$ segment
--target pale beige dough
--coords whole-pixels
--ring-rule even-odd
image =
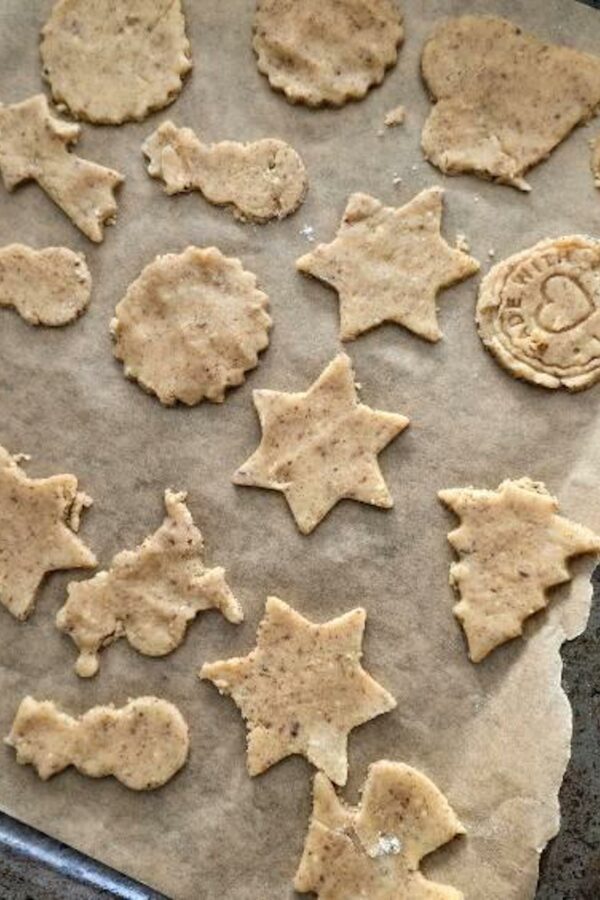
[[[595,185],[600,189],[600,135],[591,143],[591,158],[590,162]]]
[[[463,900],[464,894],[453,888],[432,882],[420,872],[420,864],[423,858],[465,831],[442,793],[427,777],[408,765],[382,760],[370,765],[359,806],[351,807],[339,799],[330,781],[321,772],[315,776],[312,815],[302,857],[294,882],[295,889],[301,893],[313,892],[320,900]]]
[[[124,362],[125,376],[135,380],[167,406],[179,401],[191,406],[205,399],[218,403],[223,402],[227,388],[243,383],[246,372],[258,365],[258,354],[268,346],[271,320],[267,312],[268,297],[256,287],[256,276],[245,270],[238,259],[226,257],[215,247],[203,248],[189,246],[183,253],[159,256],[142,271],[117,306],[111,325],[115,357]]]
[[[393,507],[393,501],[377,462],[377,454],[410,423],[405,416],[372,409],[359,402],[351,361],[347,355],[339,354],[305,393],[286,393],[269,390],[254,390],[253,397],[262,429],[262,440],[257,450],[237,471],[232,479],[235,484],[277,490],[283,493],[301,532],[310,533],[340,500],[346,498],[385,508]]]
[[[62,121],[51,114],[45,96],[40,94],[20,103],[8,106],[0,105],[0,173],[7,191],[11,191],[22,182],[34,180],[88,238],[95,242],[102,242],[104,235],[104,225],[113,223],[117,210],[114,191],[123,182],[123,176],[113,170],[81,158],[70,152],[68,148],[79,140],[81,129],[78,125]]]
[[[464,16],[439,23],[424,48],[422,58],[422,75],[435,103],[423,129],[422,144],[426,158],[448,175],[467,171],[525,190],[531,189],[524,178],[526,172],[543,159],[579,124],[591,118],[600,107],[600,58],[565,47],[544,43],[507,20],[489,17]]]
[[[326,282],[338,292],[340,303],[340,338],[344,341],[353,340],[366,331],[388,321],[401,325],[426,340],[437,341],[441,336],[436,313],[436,299],[440,290],[466,278],[478,271],[479,263],[461,250],[448,245],[440,232],[443,209],[443,191],[439,188],[431,188],[423,191],[403,207],[386,207],[369,195],[358,193],[350,196],[337,236],[330,244],[321,244],[295,262],[298,270]]]
[[[25,620],[33,612],[36,593],[46,573],[63,569],[95,567],[97,563],[95,556],[76,534],[82,509],[92,504],[91,498],[79,491],[76,477],[68,474],[52,476],[48,478],[31,479],[23,471],[15,458],[0,446],[0,601],[16,619]]]
[[[496,491],[467,488],[443,490],[437,495],[460,519],[460,527],[449,533],[448,540],[461,559],[450,568],[450,582],[461,597],[453,612],[465,631],[471,660],[478,663],[498,646],[522,633],[524,620],[548,605],[547,589],[570,580],[571,576],[566,566],[568,559],[583,554],[600,552],[600,537],[585,527],[557,515],[558,502],[541,483],[524,478],[515,481],[505,480]]]
[[[97,778],[112,775],[129,788],[135,790],[152,790],[168,782],[186,762],[189,748],[188,727],[177,707],[167,701],[153,697],[141,697],[131,700],[122,708],[116,709],[112,706],[98,706],[75,718],[59,710],[53,701],[38,701],[30,696],[23,698],[5,744],[15,748],[18,763],[33,766],[42,780],[46,780],[73,764],[81,774]]]
[[[388,111],[385,116],[384,121],[385,126],[390,127],[396,127],[404,124],[406,115],[405,109],[403,105],[396,106]]]
[[[166,517],[160,528],[133,551],[124,550],[114,558],[110,568],[85,581],[72,582],[68,588],[68,599],[56,617],[57,627],[72,638],[80,652],[75,668],[78,675],[87,678],[98,672],[100,650],[124,636],[133,648],[148,656],[163,656],[173,651],[183,641],[187,627],[200,611],[217,608],[230,622],[239,623],[243,618],[242,608],[229,589],[223,568],[206,569],[202,559],[204,547],[203,540],[186,505],[186,494],[166,490],[165,495]]]
[[[403,39],[402,16],[393,0],[301,0],[258,0],[255,17],[253,46],[257,55],[259,71],[267,76],[272,88],[282,91],[290,102],[316,106],[325,104],[340,106],[349,100],[362,98],[371,87],[382,82],[387,69],[394,65]]]
[[[348,734],[352,729],[394,708],[396,700],[361,667],[362,643],[367,613],[362,609],[357,609],[319,625],[306,619],[277,597],[268,597],[265,615],[259,626],[256,647],[248,656],[203,664],[199,677],[212,681],[220,693],[232,697],[247,724],[247,765],[250,776],[258,775],[286,757],[295,754],[303,755],[337,784],[345,784],[348,770],[347,753]]]
[[[143,120],[150,112],[164,107],[174,100],[182,88],[182,79],[191,67],[190,46],[185,33],[185,23],[180,0],[64,0],[57,0],[42,33],[41,51],[44,78],[49,82],[54,101],[65,104],[74,117],[97,123],[117,124],[130,120]]]
[[[226,141],[215,144],[203,144],[190,128],[177,128],[170,120],[161,124],[142,146],[142,152],[149,158],[148,171],[151,176],[163,179],[168,195],[198,189],[212,204],[229,206],[237,220],[262,223],[274,218],[281,219],[293,213],[303,201],[307,188],[306,170],[300,157],[291,146],[280,140],[269,138],[250,143]]]
[[[39,251],[18,243],[0,248],[0,307],[12,307],[28,322],[34,325],[61,326],[76,320],[87,308],[91,292],[91,276],[83,256],[63,247],[49,247]]]
[[[600,379],[600,241],[579,235],[544,241],[501,262],[492,268],[482,282],[477,303],[476,320],[481,339],[502,366],[515,376],[550,389],[563,387],[574,392],[587,388]]]

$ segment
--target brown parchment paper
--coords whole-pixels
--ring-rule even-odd
[[[230,583],[245,607],[246,622],[235,628],[214,612],[197,619],[180,650],[163,659],[143,658],[122,641],[103,653],[100,676],[84,682],[72,672],[76,648],[53,626],[70,574],[53,575],[40,593],[35,615],[22,625],[0,609],[0,733],[5,736],[22,695],[55,699],[71,712],[152,693],[177,703],[191,726],[189,765],[166,788],[146,794],[132,793],[111,779],[92,781],[71,770],[46,783],[15,763],[13,750],[1,750],[0,805],[4,810],[177,898],[247,900],[294,896],[291,881],[302,849],[310,808],[311,768],[303,759],[291,758],[253,780],[245,772],[245,731],[238,709],[195,675],[202,662],[250,651],[268,592],[278,595],[319,622],[361,604],[369,611],[364,657],[369,670],[398,698],[398,709],[355,731],[350,738],[348,799],[355,801],[369,763],[384,756],[417,766],[443,790],[469,832],[425,865],[431,876],[462,889],[470,900],[520,900],[534,896],[540,850],[559,828],[558,790],[569,756],[571,713],[560,685],[560,644],[583,630],[589,610],[591,561],[577,565],[575,582],[555,592],[551,607],[528,625],[525,640],[514,640],[476,667],[468,661],[461,631],[453,618],[446,533],[456,522],[436,501],[437,489],[468,484],[494,487],[504,478],[529,474],[558,494],[564,514],[600,530],[597,474],[600,463],[600,386],[571,397],[518,383],[500,369],[479,343],[473,318],[478,278],[442,295],[440,319],[445,339],[434,347],[395,326],[382,327],[348,345],[367,404],[409,415],[413,425],[380,458],[397,506],[389,513],[345,501],[307,538],[298,533],[281,495],[231,486],[230,475],[257,445],[259,430],[251,399],[252,388],[304,390],[338,350],[336,294],[295,272],[293,262],[311,246],[299,230],[308,223],[319,240],[331,240],[350,191],[367,191],[387,204],[407,202],[421,188],[440,183],[447,188],[444,231],[451,238],[464,231],[486,272],[491,248],[497,261],[550,235],[600,232],[600,200],[589,171],[588,140],[600,127],[582,128],[531,174],[531,196],[468,177],[446,178],[423,161],[419,148],[420,129],[429,106],[417,69],[422,43],[439,16],[477,10],[505,14],[541,36],[592,51],[600,49],[600,14],[571,0],[417,0],[405,4],[406,40],[398,65],[365,100],[338,110],[312,111],[289,105],[257,72],[250,43],[252,0],[186,0],[195,68],[176,105],[140,124],[84,130],[77,152],[125,173],[117,224],[99,247],[89,243],[33,184],[0,196],[0,244],[17,240],[37,246],[62,245],[85,251],[95,281],[91,308],[79,322],[63,329],[33,329],[8,310],[0,314],[0,443],[12,451],[31,453],[30,474],[75,473],[95,500],[81,531],[105,567],[117,550],[133,546],[162,521],[164,487],[188,489],[192,511],[206,539],[208,561],[226,566]],[[111,352],[108,323],[127,286],[156,254],[182,250],[190,243],[219,246],[225,254],[239,256],[271,298],[275,329],[260,366],[222,405],[167,409],[125,379]],[[195,194],[169,199],[145,171],[139,145],[160,122],[169,117],[196,130],[205,140],[283,137],[302,154],[311,176],[309,197],[295,217],[267,226],[242,225]],[[0,7],[0,99],[14,103],[41,89],[37,35],[51,8],[50,0],[2,0]],[[380,134],[385,112],[400,102],[408,108],[406,125]]]

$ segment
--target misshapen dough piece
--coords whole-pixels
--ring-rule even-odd
[[[566,564],[569,558],[584,554],[600,552],[600,537],[588,529],[556,514],[558,502],[541,483],[524,478],[516,481],[505,480],[496,491],[467,488],[444,490],[437,495],[460,519],[461,526],[448,534],[448,540],[461,559],[450,568],[450,582],[461,598],[453,612],[465,631],[471,660],[478,663],[498,646],[522,633],[524,620],[548,605],[547,589],[571,579]]]
[[[271,320],[267,312],[268,296],[256,288],[256,276],[245,270],[238,259],[225,257],[217,248],[188,247],[183,253],[159,256],[142,271],[117,306],[111,325],[115,356],[124,363],[126,376],[136,381],[167,406],[179,401],[191,406],[206,398],[215,403],[223,402],[227,388],[241,384],[246,372],[258,365],[258,353],[268,346]]]
[[[299,893],[312,892],[321,900],[355,900],[463,900],[463,894],[453,888],[433,883],[422,875],[419,868],[423,858],[465,831],[444,796],[426,776],[404,764],[382,760],[370,765],[359,807],[350,807],[338,798],[330,781],[321,773],[315,775],[312,816],[302,858],[293,884]]]
[[[24,620],[33,612],[36,592],[46,573],[62,569],[95,567],[97,563],[95,556],[76,534],[82,509],[91,505],[92,499],[77,490],[78,484],[76,477],[68,474],[41,479],[31,479],[23,472],[18,463],[4,448],[0,447],[0,601],[16,619]]]
[[[61,326],[76,320],[88,306],[91,292],[91,276],[83,255],[62,247],[49,247],[39,251],[21,244],[11,244],[0,249],[0,307],[14,307],[21,317],[33,325]]]
[[[382,82],[387,69],[394,65],[403,39],[402,17],[392,0],[337,0],[325,3],[321,0],[258,0],[254,23],[254,49],[257,55],[259,71],[267,76],[272,88],[283,91],[289,102],[317,106],[325,104],[341,106],[349,100],[362,98],[371,87]]]
[[[397,702],[361,667],[362,645],[366,616],[364,609],[357,609],[320,625],[307,620],[278,598],[268,597],[265,615],[258,629],[257,646],[248,656],[203,664],[199,677],[212,681],[221,694],[231,696],[247,722],[248,736],[247,764],[250,775],[258,775],[289,755],[301,754],[338,784],[345,784],[347,777],[347,739],[352,729],[394,708]]]
[[[594,177],[594,182],[596,187],[600,188],[600,135],[591,143],[591,159],[590,161],[592,173]]]
[[[162,656],[171,652],[183,641],[188,624],[202,611],[213,608],[219,610],[230,622],[239,623],[243,618],[242,608],[229,589],[223,568],[207,569],[202,561],[204,542],[185,503],[187,494],[166,490],[165,495],[166,517],[161,527],[134,551],[124,551],[116,555],[109,570],[101,572],[88,581],[72,582],[68,588],[68,600],[56,616],[57,627],[72,638],[81,653],[75,667],[78,676],[89,677],[97,673],[99,665],[98,655],[102,648],[123,636],[139,652],[149,656]]]
[[[384,120],[385,127],[396,127],[404,124],[406,115],[405,108],[402,104],[389,110],[386,114]]]
[[[281,219],[293,213],[303,201],[307,188],[306,170],[300,157],[291,146],[282,141],[269,138],[246,144],[232,141],[225,141],[215,144],[203,144],[190,128],[177,128],[172,122],[166,121],[142,145],[142,150],[149,160],[148,169],[149,175],[164,180],[166,192],[170,195],[197,189],[213,204],[230,206],[236,219],[264,223],[273,218]]]
[[[34,180],[91,241],[102,242],[104,235],[104,226],[114,220],[117,208],[113,190],[124,180],[119,173],[70,153],[68,147],[79,140],[81,130],[79,125],[64,122],[51,115],[45,95],[39,94],[21,103],[8,106],[0,105],[0,173],[7,191],[11,191],[22,182]]]
[[[286,393],[269,390],[254,390],[253,397],[262,429],[262,440],[257,450],[237,471],[232,479],[235,484],[277,490],[283,493],[301,532],[309,534],[341,499],[351,499],[384,508],[394,505],[377,461],[377,454],[410,423],[405,416],[372,409],[359,402],[351,361],[347,355],[339,354],[305,393]]]
[[[425,45],[421,60],[423,77],[435,103],[423,129],[422,146],[426,158],[445,173],[471,172],[526,191],[530,189],[523,175],[545,157],[579,124],[591,118],[600,106],[600,58],[562,46],[545,44],[507,20],[489,17],[464,16],[442,22]]]
[[[180,0],[92,0],[57,0],[42,33],[41,54],[44,66],[43,75],[50,85],[55,102],[64,103],[75,117],[97,123],[116,124],[131,120],[141,120],[154,110],[160,109],[172,102],[182,89],[182,77],[191,69],[190,46],[185,33],[185,23]]]
[[[443,191],[439,188],[431,188],[422,192],[402,208],[386,207],[369,195],[357,193],[350,196],[337,236],[330,244],[321,244],[295,262],[298,270],[328,283],[338,292],[340,301],[340,338],[344,341],[352,340],[368,330],[388,321],[401,325],[426,340],[437,341],[441,336],[436,313],[436,298],[439,291],[474,274],[479,268],[478,262],[459,249],[451,248],[440,234],[443,209]]]
[[[76,719],[60,711],[52,701],[38,701],[28,695],[21,703],[9,734],[4,742],[16,750],[17,762],[23,765],[32,764],[42,780],[46,780],[73,764],[81,774],[97,778],[112,775],[129,788],[136,790],[149,790],[157,788],[169,781],[186,762],[189,748],[188,727],[177,707],[167,701],[153,697],[142,697],[131,700],[122,708],[116,710],[112,705],[94,707]]]
[[[481,339],[500,364],[514,376],[550,389],[565,388],[574,392],[587,388],[600,379],[600,242],[580,235],[544,241],[501,262],[492,268],[482,282],[477,303],[476,320]]]

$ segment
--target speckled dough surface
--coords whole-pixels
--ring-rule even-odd
[[[41,52],[44,78],[49,82],[55,103],[64,103],[75,117],[98,123],[117,124],[130,120],[139,120],[172,102],[181,90],[183,76],[191,69],[190,48],[185,32],[185,23],[180,0],[92,0],[58,0],[42,32]]]
[[[600,553],[600,537],[585,527],[557,515],[558,501],[548,493],[543,484],[524,478],[516,481],[505,480],[496,491],[467,488],[442,490],[438,497],[460,518],[461,526],[448,534],[448,540],[461,559],[451,565],[450,581],[461,598],[454,608],[454,614],[465,629],[471,661],[479,662],[498,646],[522,633],[524,620],[549,604],[547,589],[570,580],[571,576],[566,566],[568,559],[586,553]]]
[[[302,857],[294,882],[295,889],[302,893],[312,892],[321,900],[461,900],[464,896],[460,891],[433,882],[420,873],[419,867],[423,858],[465,831],[444,796],[426,776],[404,764],[382,760],[370,765],[359,807],[350,807],[338,798],[330,781],[320,773],[315,776],[312,815]]]
[[[502,366],[515,376],[552,389],[563,387],[575,391],[589,387],[600,379],[600,241],[579,235],[544,241],[497,264],[482,281],[477,304],[476,319],[481,340]]]
[[[402,19],[394,0],[301,0],[258,0],[254,23],[254,49],[258,58],[258,69],[267,76],[273,89],[282,90],[289,101],[314,106],[325,104],[339,106],[351,99],[362,98],[372,86],[381,83],[388,68],[394,65],[403,36]]]
[[[289,755],[301,754],[336,783],[345,785],[348,771],[347,746],[349,731],[394,708],[395,699],[365,671],[361,664],[363,635],[366,621],[365,610],[357,609],[319,625],[306,619],[277,597],[268,597],[265,615],[259,626],[256,647],[248,656],[203,664],[199,677],[212,681],[221,694],[230,695],[240,710],[248,728],[247,764],[250,775],[258,775]]]
[[[73,764],[84,775],[97,778],[112,775],[129,788],[136,790],[150,790],[165,784],[186,762],[189,746],[188,727],[177,707],[167,701],[153,697],[141,697],[131,700],[122,708],[116,709],[112,706],[96,706],[76,719],[60,711],[52,701],[39,701],[27,696],[21,703],[9,734],[4,742],[16,749],[17,760],[21,765],[32,764],[42,780],[46,780]]]
[[[423,129],[422,144],[426,158],[445,173],[471,172],[525,190],[530,189],[523,175],[545,157],[579,124],[589,119],[600,106],[600,58],[565,47],[544,43],[507,20],[489,17],[464,16],[439,23],[424,48],[422,58],[422,75],[435,103]]]
[[[443,192],[441,188],[429,188],[402,207],[386,207],[369,195],[358,193],[350,196],[337,237],[329,244],[321,244],[313,251],[299,258],[296,263],[298,269],[331,285],[338,292],[340,301],[340,338],[345,341],[354,339],[366,331],[388,321],[395,322],[428,341],[437,341],[441,336],[436,313],[436,299],[439,291],[474,274],[479,268],[478,262],[459,249],[451,248],[441,235]]]
[[[39,250],[20,244],[11,244],[0,249],[0,307],[12,307],[29,323],[35,325],[60,326],[72,322],[83,313],[89,302],[91,291],[91,276],[83,256],[63,247],[49,247]]]
[[[117,306],[111,325],[115,356],[124,363],[125,375],[137,382],[167,406],[179,401],[191,406],[205,399],[219,403],[224,400],[227,388],[241,384],[246,372],[258,365],[258,353],[267,347],[271,320],[267,312],[268,297],[256,287],[256,277],[244,269],[238,259],[226,257],[216,248],[189,247],[182,253],[159,256],[142,271]]]

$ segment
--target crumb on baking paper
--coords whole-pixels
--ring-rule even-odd
[[[463,233],[459,233],[456,237],[456,248],[466,253],[470,253],[470,246],[469,242],[467,238]]]
[[[406,115],[404,106],[400,105],[388,111],[385,116],[384,121],[385,126],[390,127],[396,127],[405,123],[405,115]]]
[[[392,183],[396,186],[402,184],[403,180],[401,176],[397,173],[395,171],[393,174]]]
[[[496,254],[496,252],[494,248],[490,248],[488,251],[488,255],[490,258],[494,258]]]
[[[314,242],[315,238],[315,232],[314,227],[306,224],[300,229],[300,235],[306,238],[307,242]]]

